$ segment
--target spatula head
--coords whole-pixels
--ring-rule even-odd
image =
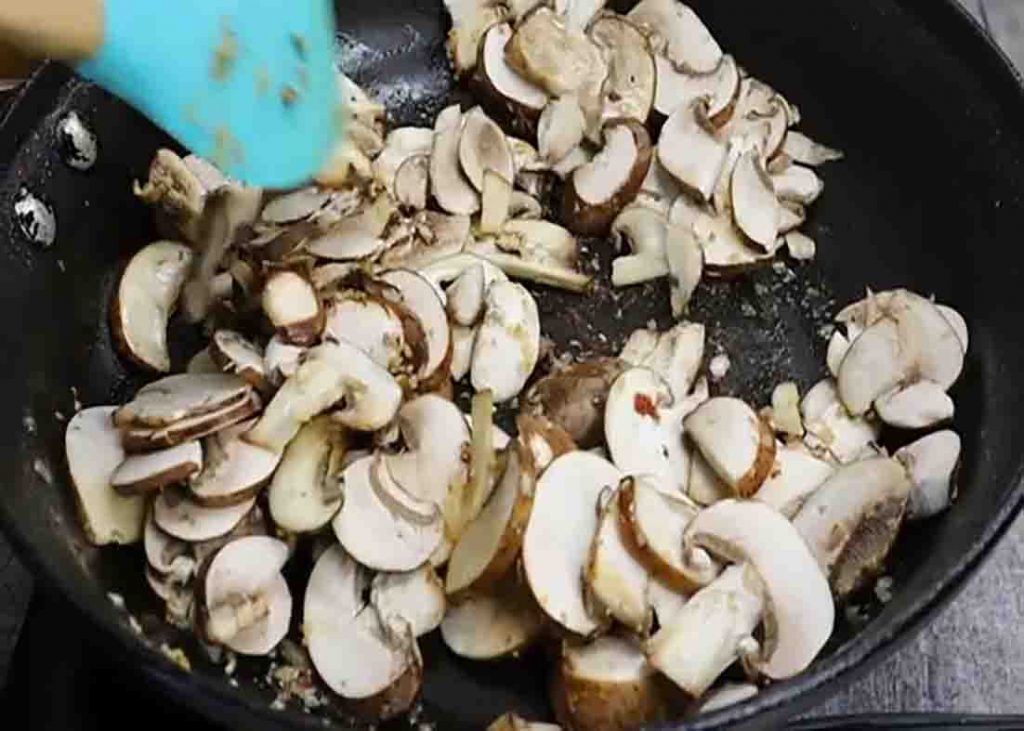
[[[307,180],[322,167],[338,134],[341,119],[333,59],[335,29],[332,2],[325,0],[105,0],[104,44],[93,58],[79,65],[79,71],[132,104],[192,151],[211,160],[226,173],[255,185],[286,188]]]

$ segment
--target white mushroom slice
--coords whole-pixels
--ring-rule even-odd
[[[268,224],[281,225],[292,224],[304,219],[308,219],[328,204],[331,198],[331,192],[313,187],[307,187],[277,197],[270,201],[263,209],[260,215],[260,220]]]
[[[560,161],[581,143],[584,137],[585,119],[577,98],[572,94],[548,101],[538,120],[537,131],[538,151],[543,158],[552,163]]]
[[[479,591],[495,584],[507,571],[519,553],[526,524],[530,517],[535,479],[533,463],[526,450],[516,443],[508,452],[507,465],[499,483],[477,517],[468,524],[458,540],[450,558],[445,586],[446,594],[457,598],[471,590]]]
[[[145,498],[141,496],[121,496],[111,488],[111,476],[125,458],[119,432],[113,425],[114,406],[99,406],[81,409],[71,418],[65,433],[65,453],[78,507],[86,537],[95,545],[134,543],[142,537],[145,512]]]
[[[723,481],[707,462],[698,450],[691,447],[690,470],[687,493],[690,498],[700,505],[707,506],[732,496],[732,491],[728,484]]]
[[[285,379],[293,375],[298,368],[302,358],[308,349],[303,346],[293,345],[275,335],[268,342],[264,352],[264,369],[268,378],[273,384],[278,385]]]
[[[454,324],[451,329],[452,345],[452,357],[450,367],[451,378],[455,381],[460,381],[470,372],[472,354],[477,333],[477,327],[466,327]]]
[[[216,553],[207,570],[204,583],[204,594],[206,609],[206,632],[209,637],[242,655],[265,655],[271,652],[287,633],[291,616],[291,594],[280,571],[289,556],[288,545],[282,541],[264,536],[248,536],[234,540]]]
[[[597,18],[587,29],[587,33],[604,53],[608,69],[602,88],[602,115],[603,119],[632,118],[642,124],[646,122],[655,97],[656,75],[654,57],[644,34],[634,23],[619,15],[608,13]]]
[[[657,81],[653,105],[655,110],[667,117],[681,107],[691,105],[699,98],[707,98],[707,117],[719,126],[730,115],[740,89],[740,72],[732,56],[724,55],[715,70],[701,74],[678,70],[669,59],[661,55],[655,55],[655,61]]]
[[[124,354],[140,365],[162,372],[170,371],[170,358],[167,346],[167,322],[176,305],[183,285],[188,275],[193,258],[192,249],[182,244],[169,241],[158,241],[145,247],[133,256],[121,277],[112,311],[112,328],[115,339]]]
[[[551,167],[551,172],[564,181],[578,168],[590,162],[594,156],[594,153],[590,147],[584,144],[582,144],[576,147],[560,160]]]
[[[332,415],[342,424],[357,431],[374,431],[389,423],[399,408],[402,395],[401,387],[388,372],[376,364],[362,350],[342,341],[326,341],[309,350],[293,376],[286,380],[269,404],[258,422],[246,435],[246,441],[279,454],[305,422],[339,402],[343,406]]]
[[[943,430],[926,436],[898,450],[894,456],[904,467],[911,483],[911,487],[907,509],[907,518],[913,520],[931,517],[946,509],[956,495],[955,475],[960,461],[961,441],[955,431]]]
[[[232,330],[220,329],[214,332],[210,342],[209,351],[212,361],[219,366],[219,370],[238,375],[257,389],[265,389],[268,383],[265,370],[264,355],[260,348],[240,334]]]
[[[837,376],[839,369],[846,354],[851,344],[849,339],[837,329],[832,335],[827,346],[826,359],[826,364],[833,377]]]
[[[220,507],[246,501],[257,493],[270,478],[278,464],[281,455],[243,441],[242,436],[253,426],[254,420],[227,428],[205,439],[203,443],[204,464],[201,472],[188,479],[192,500],[206,507]]]
[[[429,155],[433,145],[433,132],[432,128],[411,126],[395,128],[388,133],[384,147],[374,160],[372,166],[374,177],[390,194],[395,195],[395,180],[399,170],[405,161],[420,155]]]
[[[543,209],[539,201],[531,195],[522,191],[513,190],[509,202],[509,217],[513,219],[530,219],[532,220],[541,219],[543,214]]]
[[[290,343],[298,345],[309,345],[317,339],[322,329],[324,314],[315,289],[309,280],[294,272],[287,270],[282,270],[271,275],[265,284],[261,298],[263,310],[269,320],[283,339]]]
[[[184,481],[199,471],[203,465],[203,451],[198,442],[192,441],[173,447],[143,454],[130,455],[120,464],[110,477],[110,486],[122,494],[143,494],[159,490],[167,485]]]
[[[148,566],[155,572],[181,584],[186,583],[195,572],[196,564],[190,545],[167,534],[155,525],[151,511],[149,511],[146,518],[143,535],[143,544]]]
[[[460,165],[465,176],[477,191],[483,192],[484,172],[490,170],[497,174],[503,179],[511,183],[514,171],[511,152],[504,131],[477,106],[463,116],[461,133],[458,152]]]
[[[445,645],[458,656],[476,660],[491,660],[515,655],[526,648],[542,635],[545,620],[526,587],[518,583],[512,574],[503,578],[488,591],[471,593],[458,603],[449,605],[440,627]]]
[[[527,118],[536,117],[548,102],[548,96],[546,92],[523,77],[508,64],[505,57],[505,48],[512,35],[512,27],[506,23],[501,23],[488,28],[480,48],[479,72],[485,91],[518,114]]]
[[[256,414],[261,407],[260,399],[254,392],[250,392],[249,396],[240,402],[227,405],[218,410],[187,417],[164,427],[139,427],[131,426],[122,432],[121,440],[125,449],[130,452],[145,452],[170,447],[201,438],[249,418]]]
[[[844,156],[842,152],[820,144],[800,132],[794,130],[788,132],[781,151],[794,162],[814,167],[833,161],[841,160]]]
[[[731,193],[733,216],[737,225],[749,239],[770,253],[774,248],[778,237],[779,221],[779,206],[772,181],[762,164],[757,149],[752,149],[740,155],[732,174],[731,183]]]
[[[692,229],[671,222],[666,229],[666,257],[669,269],[670,297],[670,304],[673,316],[678,319],[686,313],[688,304],[701,280],[704,262],[704,253]]]
[[[671,0],[643,0],[630,10],[626,17],[643,28],[647,33],[654,52],[663,54],[678,67],[697,73],[709,73],[717,68],[723,56],[722,50],[709,31],[694,11],[682,3]]]
[[[768,261],[773,257],[774,251],[766,253],[758,247],[748,244],[746,237],[737,229],[730,213],[715,213],[696,205],[682,194],[677,198],[670,211],[669,219],[671,223],[690,227],[702,250],[704,269],[712,274],[731,274],[741,272]]]
[[[210,347],[205,347],[192,356],[186,366],[185,372],[189,374],[214,374],[221,373],[220,367],[213,361],[211,353]]]
[[[485,276],[483,266],[479,264],[467,269],[455,279],[446,291],[447,303],[447,310],[454,324],[470,327],[478,321],[484,310]]]
[[[883,309],[887,314],[895,319],[899,325],[901,342],[904,349],[916,354],[914,362],[918,377],[936,382],[944,389],[950,388],[957,380],[963,368],[965,353],[961,343],[961,336],[933,302],[910,291],[901,289],[894,291]]]
[[[771,394],[770,423],[774,430],[783,434],[798,438],[803,436],[804,430],[799,408],[800,396],[796,383],[789,381],[776,385]]]
[[[403,405],[397,415],[398,426],[408,451],[404,453],[386,457],[390,474],[403,489],[415,498],[443,507],[453,483],[466,480],[466,468],[462,458],[464,448],[470,441],[470,432],[459,408],[449,400],[433,394],[427,394],[412,399]]]
[[[419,373],[421,380],[425,381],[433,378],[446,363],[450,353],[450,331],[444,303],[431,283],[417,272],[401,269],[394,269],[381,274],[380,279],[395,288],[401,296],[402,302],[419,321],[425,333],[428,355]]]
[[[755,495],[755,499],[771,506],[788,518],[791,518],[798,512],[804,501],[834,473],[835,467],[829,462],[818,458],[799,446],[779,445],[776,450],[775,462],[769,476]]]
[[[609,615],[639,635],[645,635],[651,626],[652,614],[648,599],[648,588],[649,578],[646,567],[635,557],[623,539],[620,524],[620,510],[618,496],[612,493],[601,511],[597,530],[594,537],[585,574],[585,581],[592,596]]]
[[[764,588],[755,570],[748,565],[729,566],[714,582],[699,591],[646,643],[645,650],[650,664],[694,698],[702,696],[721,674],[741,656],[741,644],[749,640],[760,621],[765,607]]]
[[[559,263],[549,260],[530,260],[517,255],[476,247],[474,253],[503,271],[508,276],[572,292],[581,293],[588,292],[592,284],[592,277]],[[547,223],[540,221],[531,221],[520,219],[506,223],[506,228],[512,224],[535,223]]]
[[[384,626],[375,609],[362,598],[370,582],[368,575],[345,552],[341,546],[333,545],[322,554],[311,572],[305,593],[303,613],[303,634],[313,665],[329,688],[344,698],[358,700],[370,707],[363,708],[377,718],[391,716],[408,708],[418,692],[422,671],[422,664],[411,631],[401,635]]]
[[[658,160],[682,185],[705,201],[710,199],[726,161],[728,149],[705,124],[708,112],[707,99],[699,98],[690,105],[678,107],[665,122],[662,128],[657,147]]]
[[[136,180],[133,184],[133,194],[145,203],[159,205],[159,212],[169,218],[188,241],[195,241],[198,237],[199,221],[205,205],[206,191],[201,181],[175,152],[165,148],[157,150],[150,164],[147,181],[142,186]]]
[[[341,506],[340,474],[343,467],[342,462],[348,452],[345,432],[326,414],[306,423],[289,443],[273,476],[268,492],[268,502],[271,518],[278,527],[293,533],[307,533],[317,530],[328,523]]]
[[[514,252],[526,260],[552,264],[571,270],[579,256],[576,238],[566,229],[556,224],[542,220],[516,220],[507,222],[503,227],[501,235],[494,241],[501,250]]]
[[[632,552],[654,577],[676,591],[690,592],[712,581],[720,568],[701,550],[690,556],[684,555],[681,540],[686,529],[700,509],[683,495],[666,491],[648,476],[627,477],[621,484],[618,493],[620,524],[623,537]]]
[[[568,641],[563,642],[562,657],[554,676],[551,693],[556,717],[567,728],[609,731],[638,728],[663,718],[665,711],[657,676],[635,639],[609,634],[584,645],[575,645]]]
[[[906,429],[920,429],[934,426],[953,419],[955,408],[954,403],[941,386],[930,381],[921,381],[900,389],[896,389],[877,398],[874,403],[875,412],[884,423],[894,427]]]
[[[573,232],[588,235],[601,235],[605,233],[620,210],[635,198],[651,161],[651,147],[649,135],[639,123],[632,119],[618,119],[607,122],[603,129],[604,146],[590,161],[574,170],[565,191],[562,207],[562,217]]]
[[[405,160],[399,167],[394,178],[394,195],[400,206],[414,210],[422,210],[426,207],[429,191],[429,170],[430,160],[429,155],[415,155]]]
[[[770,427],[760,419],[750,406],[737,398],[717,397],[705,402],[690,414],[684,422],[685,431],[708,463],[739,497],[749,497],[755,493],[769,474],[775,455],[775,440]]]
[[[765,591],[765,637],[760,658],[751,662],[769,678],[780,679],[791,677],[805,669],[816,656],[831,635],[834,621],[834,606],[828,583],[800,534],[786,518],[768,506],[754,501],[739,501],[730,499],[718,503],[700,512],[689,525],[684,541],[686,549],[702,546],[732,561],[749,561],[763,582]]]
[[[598,500],[603,490],[619,485],[621,474],[611,463],[586,452],[571,452],[558,458],[548,466],[537,482],[533,508],[523,541],[522,555],[526,578],[539,605],[548,616],[570,631],[586,637],[601,628],[602,622],[587,605],[581,580],[598,522]],[[568,524],[564,516],[574,516]]]
[[[894,319],[883,319],[872,325],[853,341],[841,363],[837,377],[838,391],[842,402],[852,415],[857,416],[865,414],[876,399],[900,385],[907,376],[913,364],[914,353],[904,347],[900,337],[900,328]]]
[[[483,173],[482,199],[479,226],[480,233],[497,233],[510,216],[510,212],[512,193],[512,183],[498,174],[487,168]]]
[[[445,613],[445,597],[443,584],[431,566],[424,566],[414,571],[399,573],[381,573],[376,575],[371,583],[370,600],[385,627],[407,624],[415,638],[428,633],[440,626]]]
[[[446,42],[447,53],[457,76],[462,76],[473,70],[478,62],[477,52],[482,36],[491,26],[504,20],[507,12],[504,7],[487,6],[478,0],[446,0],[445,5],[452,19],[452,27],[448,34]]]
[[[606,442],[613,462],[625,474],[648,474],[667,490],[685,493],[689,471],[688,456],[683,444],[683,417],[675,407],[670,387],[658,374],[647,368],[631,368],[618,377],[608,393],[604,418]]]
[[[463,116],[457,104],[447,108],[440,113],[435,121],[433,145],[430,162],[430,190],[438,205],[444,210],[452,214],[470,215],[479,210],[480,204],[479,195],[463,172],[460,162],[460,142],[463,126]]]
[[[586,106],[584,97],[596,96],[606,75],[606,64],[599,48],[583,33],[570,31],[554,11],[546,7],[538,7],[520,22],[505,48],[505,58],[513,69],[554,97],[576,93],[581,99],[581,105]]]
[[[841,463],[848,463],[860,457],[878,437],[879,429],[875,423],[864,418],[850,416],[840,400],[836,382],[831,379],[824,379],[811,388],[805,395],[801,403],[801,409],[806,433],[804,442],[815,452],[821,451]]]
[[[329,300],[326,306],[324,336],[349,343],[363,351],[378,365],[392,372],[398,372],[409,357],[409,352],[402,320],[391,304],[372,296],[366,296],[361,291],[343,291]]]
[[[657,333],[645,329],[634,331],[630,336],[619,357],[630,365],[650,368],[664,379],[670,387],[673,399],[679,401],[685,400],[693,386],[702,362],[704,351],[705,329],[702,324],[683,322],[662,333]]]
[[[462,252],[454,255],[442,258],[418,268],[418,273],[429,281],[436,289],[440,290],[443,284],[453,281],[468,269],[477,266],[482,266],[484,273],[485,292],[493,281],[504,281],[508,278],[501,269],[489,262],[486,258],[466,252]]]
[[[643,205],[654,209],[667,217],[672,204],[682,192],[682,188],[671,174],[664,167],[654,154],[635,202],[638,205]]]
[[[712,690],[706,695],[699,708],[699,713],[704,714],[713,712],[753,698],[759,693],[758,686],[751,683],[725,683],[719,687]]]
[[[487,290],[484,318],[480,326],[474,346],[471,370],[471,382],[476,391],[491,390],[497,403],[513,399],[521,390],[536,365],[539,354],[540,325],[536,303],[525,288],[513,282],[494,282]]]
[[[344,500],[341,509],[332,520],[332,527],[342,546],[362,565],[381,571],[409,571],[417,568],[427,561],[442,539],[443,525],[439,511],[430,524],[408,520],[383,502],[371,481],[371,471],[374,461],[371,456],[352,463],[344,470],[342,477]]]
[[[386,195],[379,195],[373,202],[361,209],[341,219],[321,235],[313,238],[306,243],[305,250],[320,258],[341,261],[352,261],[365,259],[375,256],[383,250],[385,245],[382,237],[388,224],[395,212],[394,202]]]
[[[797,260],[809,260],[814,258],[816,253],[816,244],[814,240],[808,236],[798,231],[791,231],[786,233],[784,239],[790,256]]]
[[[487,727],[486,731],[561,731],[561,727],[555,724],[528,721],[513,713],[509,712],[496,719]]]
[[[630,254],[617,257],[612,263],[612,284],[616,287],[622,287],[657,279],[670,273],[666,252],[667,218],[666,214],[642,205],[633,204],[622,210],[614,220],[611,229],[611,235],[618,243],[619,250],[630,249]]]
[[[845,596],[863,584],[865,579],[878,573],[898,531],[911,488],[911,483],[901,463],[888,457],[871,457],[841,467],[806,500],[792,522],[831,583],[837,596]]]
[[[671,588],[657,579],[652,578],[647,585],[647,603],[651,608],[659,626],[664,627],[671,623],[680,610],[684,607],[688,600],[689,595]]]
[[[784,235],[795,231],[806,222],[806,208],[802,205],[782,201],[779,207],[779,234]],[[812,246],[798,238],[793,241],[794,245],[790,251],[790,255],[799,260],[803,255],[803,258],[813,258],[816,245]]]
[[[176,374],[159,379],[144,386],[138,391],[132,401],[116,410],[113,421],[118,427],[164,427],[194,416],[214,413],[226,407],[238,405],[246,400],[252,392],[251,386],[237,376],[224,374]]]
[[[811,169],[793,164],[782,171],[771,175],[777,196],[781,200],[805,205],[809,205],[815,201],[823,191],[824,183]]]
[[[175,538],[192,543],[205,541],[225,535],[240,523],[256,502],[254,497],[243,502],[223,507],[205,507],[190,499],[186,491],[170,488],[162,490],[153,503],[153,519],[158,527]]]
[[[946,305],[936,303],[935,306],[953,329],[957,336],[965,353],[968,351],[969,341],[969,334],[967,325],[963,316],[956,310]]]

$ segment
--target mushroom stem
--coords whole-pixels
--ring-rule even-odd
[[[233,601],[224,602],[210,609],[207,624],[207,633],[210,639],[219,643],[226,643],[242,631],[252,626],[269,614],[270,608],[264,594],[248,597],[241,597],[237,602]]]

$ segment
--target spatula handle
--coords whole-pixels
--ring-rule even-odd
[[[45,57],[74,61],[88,58],[98,50],[103,40],[103,0],[0,0],[0,42],[15,46],[28,56]],[[0,63],[4,62],[4,56],[0,56]]]

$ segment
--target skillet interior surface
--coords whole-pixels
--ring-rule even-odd
[[[874,619],[861,628],[841,619],[830,648],[804,675],[765,690],[756,699],[692,724],[696,729],[747,721],[756,725],[799,711],[886,654],[948,599],[1008,524],[1020,501],[1024,347],[1018,336],[1021,308],[1016,293],[1024,268],[1018,237],[1024,228],[1024,103],[1015,73],[952,1],[900,0],[854,3],[839,0],[780,0],[770,3],[712,0],[692,3],[722,44],[754,75],[766,79],[800,107],[808,135],[846,151],[846,160],[822,169],[828,190],[813,210],[807,231],[818,241],[818,258],[810,266],[788,262],[727,283],[701,284],[691,316],[708,324],[711,349],[724,348],[734,364],[718,392],[742,394],[763,403],[775,382],[795,377],[804,390],[822,375],[829,312],[871,288],[904,285],[950,303],[967,316],[972,338],[967,368],[954,393],[965,456],[958,503],[942,517],[904,530],[890,568],[896,591],[888,605],[868,607]],[[121,401],[144,379],[114,355],[107,323],[107,306],[119,269],[134,250],[156,236],[148,212],[129,191],[165,138],[140,117],[104,93],[49,65],[27,86],[0,129],[0,255],[0,299],[8,315],[0,320],[0,356],[4,369],[0,482],[0,513],[6,530],[35,571],[73,600],[127,657],[168,691],[220,721],[251,729],[289,722],[297,727],[322,728],[321,720],[296,710],[271,711],[264,663],[240,663],[238,690],[184,638],[163,625],[142,578],[143,559],[138,549],[91,549],[78,528],[63,456],[63,426],[77,399],[88,405]],[[339,8],[341,67],[388,105],[393,124],[428,123],[452,90],[442,43],[447,24],[436,0],[351,0]],[[519,663],[471,664],[452,659],[434,636],[427,638],[422,718],[445,730],[478,729],[505,710],[546,718],[546,662],[536,653]],[[603,286],[589,301],[546,291],[539,299],[546,330],[562,348],[612,354],[632,329],[654,319],[663,327],[670,322],[665,288],[660,283],[614,295]],[[76,110],[100,138],[97,166],[83,174],[62,163],[54,128],[69,110]],[[53,206],[57,222],[56,243],[44,250],[26,237],[13,216],[13,203],[26,189]],[[181,674],[153,648],[164,641],[189,649],[193,673]],[[150,646],[139,642],[104,593],[122,593]],[[174,339],[179,363],[197,347],[195,336],[183,331]],[[608,244],[587,241],[588,259],[607,270]],[[293,576],[293,596],[301,598],[301,579]]]

